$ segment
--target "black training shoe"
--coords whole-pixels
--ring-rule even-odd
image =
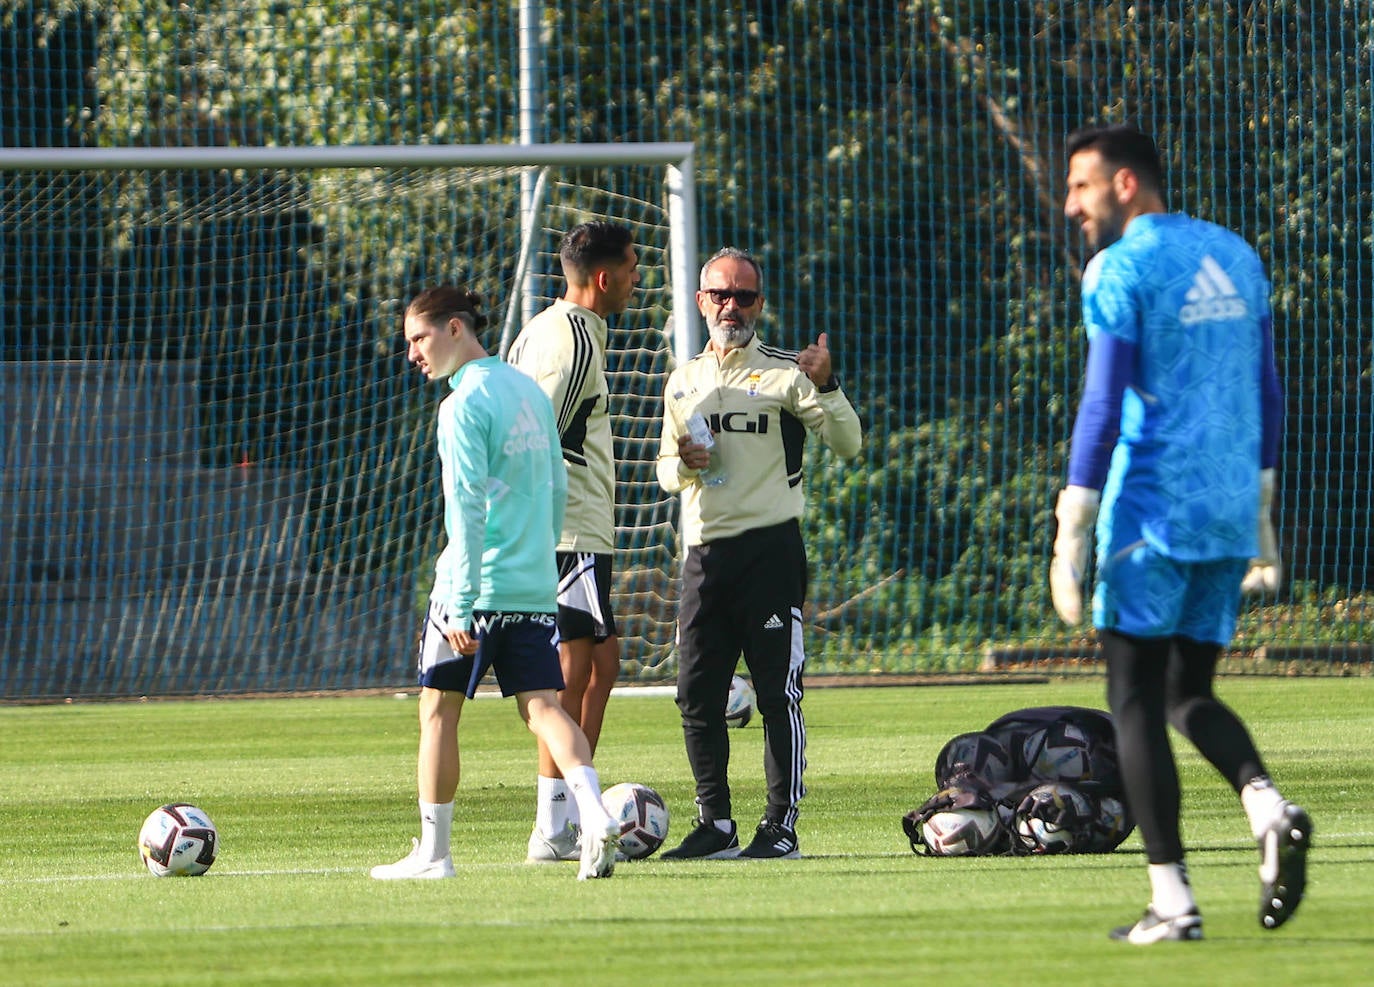
[[[1303,898],[1306,880],[1306,856],[1310,843],[1312,824],[1309,816],[1301,807],[1285,801],[1270,828],[1257,840],[1261,855],[1260,875],[1261,893],[1259,920],[1262,927],[1270,930],[1278,928],[1296,911]]]
[[[1115,928],[1108,934],[1111,939],[1138,945],[1152,944],[1163,941],[1194,941],[1202,939],[1202,921],[1198,912],[1193,910],[1173,918],[1161,918],[1151,905],[1134,925]]]
[[[686,860],[691,859],[731,859],[740,855],[740,848],[735,824],[731,821],[728,833],[721,831],[713,822],[697,819],[695,827],[683,840],[679,846],[660,855],[662,859]]]
[[[782,824],[764,819],[759,825],[755,835],[750,844],[738,854],[741,858],[764,859],[799,859],[800,855],[796,833]]]

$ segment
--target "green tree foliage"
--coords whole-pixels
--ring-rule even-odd
[[[702,252],[730,243],[753,250],[764,264],[769,339],[798,348],[825,330],[870,435],[862,464],[839,464],[817,453],[812,481],[812,552],[825,563],[814,609],[839,614],[824,639],[831,653],[923,651],[948,640],[1054,639],[1042,580],[1084,355],[1076,305],[1084,248],[1061,215],[1064,136],[1079,124],[1131,120],[1156,133],[1167,160],[1172,206],[1237,229],[1257,246],[1272,271],[1278,344],[1290,395],[1280,522],[1292,574],[1303,584],[1366,587],[1374,564],[1369,525],[1374,409],[1367,314],[1372,270],[1371,73],[1374,15],[1367,4],[1305,0],[1187,0],[1174,4],[799,0],[734,5],[582,0],[543,7],[539,69],[544,141],[694,140]],[[518,134],[517,4],[453,5],[419,2],[189,5],[164,1],[5,3],[3,55],[7,82],[46,77],[42,97],[0,119],[7,143],[173,144],[510,142]],[[267,361],[295,359],[296,326],[321,306],[320,280],[319,230],[273,211],[271,196],[223,175],[215,195],[257,196],[263,205],[237,236],[272,239],[261,277],[299,279],[300,308],[243,318],[252,295],[211,305],[199,346],[233,351],[235,333],[249,333]],[[395,327],[378,324],[366,302],[330,318],[358,336],[357,372]],[[131,235],[129,250],[176,253],[183,270],[205,265],[198,246],[150,224]],[[6,308],[5,346],[32,329],[45,297],[34,287],[22,312]],[[21,283],[34,259],[12,260],[17,226],[4,227],[6,284]],[[67,240],[46,263],[91,266]],[[274,432],[313,445],[303,423],[287,422]],[[249,397],[270,418],[270,394]],[[135,339],[159,335],[146,318]]]

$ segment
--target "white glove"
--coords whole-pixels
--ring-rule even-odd
[[[1086,573],[1090,543],[1094,530],[1100,502],[1100,492],[1084,487],[1071,485],[1065,487],[1058,496],[1055,513],[1059,525],[1049,575],[1052,600],[1057,614],[1069,626],[1077,625],[1082,619],[1082,585]]]
[[[1258,527],[1258,555],[1250,561],[1250,565],[1241,585],[1243,594],[1271,594],[1278,591],[1281,581],[1281,568],[1276,536],[1271,516],[1275,484],[1275,471],[1271,468],[1260,471]]]

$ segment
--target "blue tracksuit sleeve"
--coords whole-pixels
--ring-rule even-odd
[[[1100,491],[1105,481],[1120,428],[1123,395],[1129,382],[1136,357],[1136,346],[1110,333],[1096,333],[1090,341],[1083,395],[1074,427],[1069,460],[1068,484]]]
[[[1275,468],[1278,461],[1284,416],[1284,397],[1276,366],[1271,315],[1266,315],[1262,320],[1262,352],[1260,389],[1261,399],[1261,437],[1260,464],[1262,469]]]

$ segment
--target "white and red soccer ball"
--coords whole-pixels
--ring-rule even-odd
[[[931,853],[940,856],[977,856],[995,852],[1002,842],[1002,829],[997,809],[991,806],[979,807],[951,808],[934,813],[921,824],[921,838]]]
[[[756,695],[750,681],[739,675],[734,675],[727,698],[725,713],[726,724],[731,727],[741,728],[747,725],[753,717],[756,700]]]
[[[205,873],[214,862],[218,848],[218,832],[210,817],[201,809],[188,803],[170,803],[157,808],[146,818],[139,832],[138,845],[140,856],[150,872],[157,876],[197,876]]]
[[[1085,851],[1090,848],[1094,827],[1098,822],[1098,809],[1077,787],[1066,783],[1046,783],[1032,789],[1015,810],[1013,827],[1023,849],[1032,853],[1047,854]]]
[[[612,818],[618,821],[620,826],[619,849],[624,858],[631,860],[643,859],[656,852],[667,838],[669,826],[669,812],[662,798],[650,786],[634,783],[621,783],[604,790],[601,802]]]

